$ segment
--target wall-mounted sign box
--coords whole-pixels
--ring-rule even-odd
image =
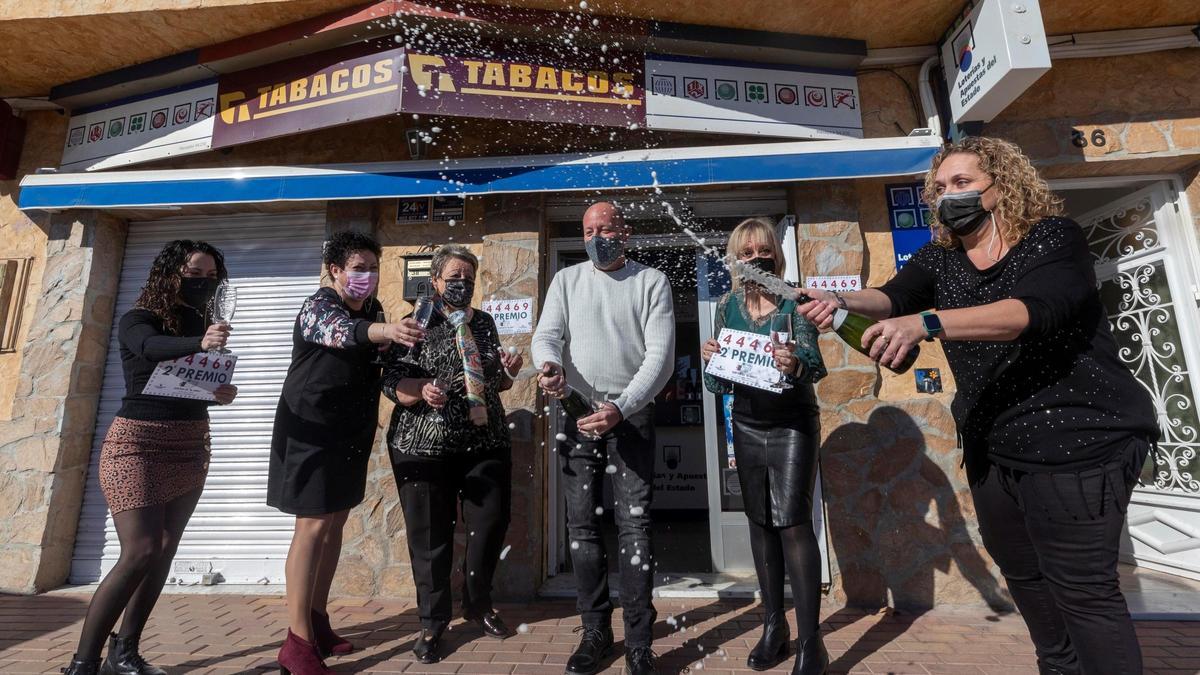
[[[414,255],[404,257],[404,298],[411,301],[421,296],[432,296],[433,292],[431,272],[432,255]]]
[[[989,122],[1051,67],[1049,52],[1038,0],[981,0],[967,10],[947,33],[941,46],[943,70],[948,88],[953,120],[957,123],[972,121]]]

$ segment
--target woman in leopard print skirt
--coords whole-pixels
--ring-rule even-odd
[[[229,324],[208,324],[203,313],[219,282],[228,278],[222,254],[208,243],[179,240],[169,243],[156,258],[136,305],[120,319],[118,334],[126,394],[102,444],[99,470],[101,486],[113,518],[121,547],[120,558],[99,585],[90,603],[75,656],[65,671],[68,675],[165,675],[165,671],[148,664],[138,653],[138,639],[165,583],[179,541],[203,489],[209,461],[209,425],[207,407],[210,402],[143,394],[146,383],[159,362],[224,347],[230,331]],[[215,391],[216,404],[232,403],[237,387],[224,384]],[[120,632],[111,636],[107,658],[101,668],[100,656],[104,640],[124,611]]]

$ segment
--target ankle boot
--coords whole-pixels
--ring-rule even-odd
[[[278,654],[277,659],[282,675],[326,675],[333,673],[324,664],[317,650],[316,645],[297,636],[289,628],[287,637]]]
[[[790,631],[785,614],[781,612],[775,612],[767,615],[764,624],[762,636],[747,658],[747,666],[756,671],[763,671],[771,669],[786,659],[789,655]]]
[[[826,673],[829,662],[828,655],[819,632],[806,640],[797,640],[796,651],[797,655],[791,675],[822,675]]]
[[[314,634],[313,635],[314,641],[321,655],[325,657],[333,655],[340,656],[352,653],[354,649],[353,644],[336,634],[331,626],[328,614],[321,613],[314,609],[311,613],[311,620]]]
[[[77,654],[73,656],[69,665],[60,669],[60,672],[66,675],[98,675],[101,662],[100,658],[87,660],[79,659]]]
[[[100,675],[168,675],[165,671],[148,663],[139,653],[139,643],[140,635],[124,637],[111,633],[107,655],[99,671]]]

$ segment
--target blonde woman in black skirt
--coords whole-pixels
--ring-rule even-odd
[[[165,675],[165,671],[148,664],[138,652],[139,637],[165,583],[178,543],[203,490],[210,456],[208,402],[143,394],[143,390],[157,363],[224,346],[231,330],[228,324],[207,324],[205,310],[219,282],[228,277],[221,252],[207,243],[179,240],[169,243],[156,258],[135,306],[120,319],[118,334],[126,394],[103,442],[99,468],[101,487],[114,520],[121,547],[119,559],[99,585],[90,603],[75,656],[64,672],[71,675]],[[223,385],[215,391],[216,404],[231,404],[238,390],[232,385]],[[121,629],[110,637],[107,658],[100,664],[102,644],[124,611]]]

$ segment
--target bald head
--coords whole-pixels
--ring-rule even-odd
[[[628,229],[623,216],[621,209],[611,202],[598,202],[586,209],[582,222],[586,240],[588,229],[601,230],[607,233],[611,231],[619,231],[623,232]]]

